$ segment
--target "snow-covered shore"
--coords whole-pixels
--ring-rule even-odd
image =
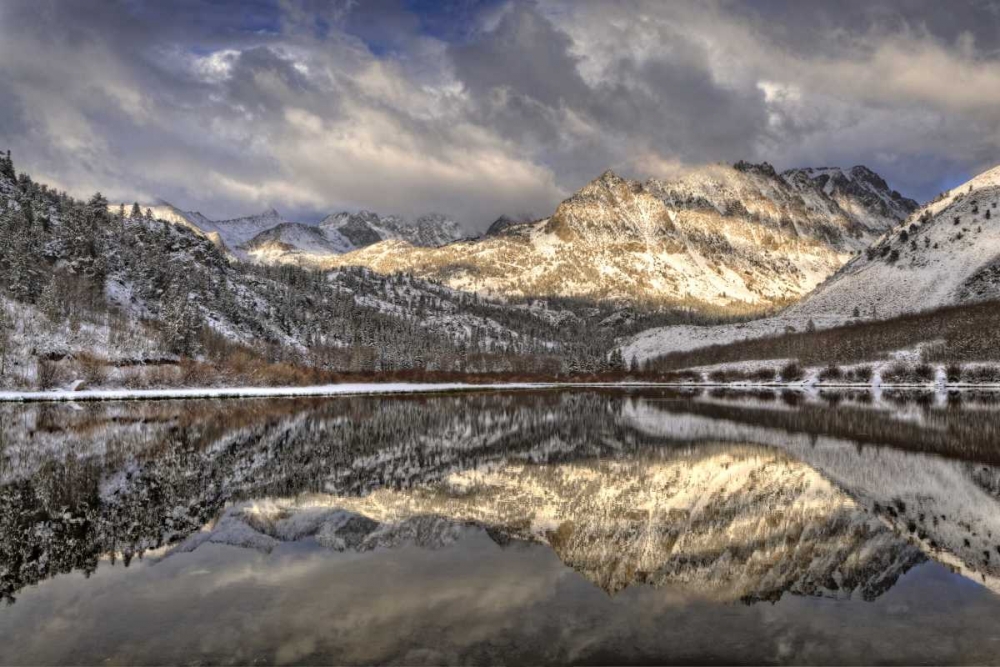
[[[30,391],[0,391],[0,402],[57,401],[146,400],[203,398],[320,397],[324,396],[425,393],[478,390],[535,389],[562,386],[552,383],[510,383],[488,384],[456,383],[345,383],[329,385],[293,387],[240,387],[149,389],[117,389]]]

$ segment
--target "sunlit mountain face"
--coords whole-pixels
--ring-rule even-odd
[[[405,595],[442,586],[438,566],[491,588],[469,559],[487,558],[499,584],[528,559],[581,595],[590,587],[622,614],[636,596],[704,610],[767,601],[783,608],[821,599],[848,616],[899,594],[925,596],[924,585],[977,592],[975,604],[995,605],[1000,573],[1000,468],[989,445],[1000,420],[1000,407],[987,395],[825,394],[589,390],[585,391],[485,393],[415,398],[350,398],[334,400],[220,401],[68,405],[7,405],[0,409],[4,438],[0,515],[2,591],[11,605],[0,616],[0,629],[11,630],[69,591],[111,601],[110,584],[156,596],[184,590],[194,564],[218,585],[248,574],[282,580],[323,571],[331,601],[345,591],[337,569],[353,570],[357,595],[387,595],[374,570],[393,562],[396,574],[417,567]],[[559,601],[556,593],[544,603],[517,599],[517,613],[531,614]],[[254,589],[230,582],[227,594],[250,602]],[[332,660],[347,653],[319,653]]]

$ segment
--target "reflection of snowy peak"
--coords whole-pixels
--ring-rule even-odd
[[[895,227],[884,235],[862,255],[850,262],[806,299],[791,309],[789,313],[806,316],[821,314],[849,315],[856,307],[861,313],[884,317],[955,304],[1000,297],[1000,199],[1000,167],[996,167],[945,194],[916,212],[904,223]]]
[[[206,540],[269,545],[269,539],[297,539],[311,534],[328,547],[365,550],[410,542],[433,548],[456,540],[456,525],[470,523],[484,526],[495,540],[524,539],[548,543],[564,561],[612,594],[636,582],[687,586],[709,596],[749,601],[775,599],[786,593],[840,597],[857,592],[868,600],[877,597],[911,566],[925,560],[920,550],[906,543],[809,468],[769,451],[731,449],[715,454],[618,461],[588,461],[566,465],[512,465],[485,472],[469,472],[451,476],[440,486],[403,492],[382,490],[365,497],[311,497],[303,502],[277,499],[231,509],[213,533],[196,534],[195,544]],[[253,537],[249,525],[265,535]]]
[[[869,405],[818,409],[812,404],[705,396],[680,400],[670,392],[612,395],[594,392],[476,394],[380,400],[361,398],[307,401],[100,404],[81,411],[38,405],[0,407],[0,419],[22,425],[8,435],[0,487],[0,505],[20,508],[0,515],[0,532],[16,528],[45,567],[25,566],[18,553],[0,551],[0,596],[114,550],[127,555],[189,538],[187,549],[206,540],[268,550],[279,542],[311,536],[329,548],[362,550],[410,543],[434,548],[456,540],[462,525],[483,527],[497,541],[530,540],[549,545],[563,561],[606,590],[616,591],[635,583],[683,585],[718,599],[770,600],[784,593],[875,598],[926,554],[999,591],[1000,473],[995,465],[945,458],[957,424],[962,424],[961,453],[986,461],[998,461],[993,441],[1000,415],[992,406],[972,419],[962,410],[922,410],[917,423],[912,404],[895,409]],[[885,443],[888,436],[916,450],[927,446],[935,455],[859,443]],[[186,442],[184,451],[163,452],[164,437]],[[48,490],[58,485],[65,490],[54,500]]]
[[[370,211],[363,211],[356,213],[342,212],[328,216],[320,224],[321,229],[338,231],[358,249],[384,240],[403,240],[415,246],[437,247],[457,240],[465,236],[457,222],[439,214],[427,214],[412,220],[393,215],[381,216]]]

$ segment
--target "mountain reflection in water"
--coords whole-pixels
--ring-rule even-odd
[[[288,558],[299,549],[358,566],[358,558],[446,564],[453,549],[483,549],[482,539],[512,558],[544,548],[598,590],[616,598],[636,587],[711,605],[823,598],[854,605],[877,601],[910,573],[942,567],[985,586],[988,605],[1000,590],[1000,406],[991,394],[924,395],[849,393],[829,394],[585,390],[424,396],[252,401],[176,401],[74,405],[0,405],[0,592],[10,603],[27,594],[36,613],[41,593],[67,584],[23,590],[67,571],[98,575],[96,581],[122,578],[135,557],[145,557],[139,571],[164,573],[212,556],[212,571],[261,558]],[[0,613],[0,626],[19,623],[20,601]],[[327,661],[366,661],[365,657],[326,653]],[[716,654],[715,659],[750,660],[752,654]],[[625,653],[588,654],[615,661]],[[371,660],[406,659],[400,654],[383,654]],[[0,651],[0,662],[25,658]],[[695,661],[711,653],[677,653]],[[954,661],[960,654],[940,654],[938,660]],[[220,556],[233,546],[243,555]],[[519,654],[497,653],[500,662]],[[144,661],[132,652],[122,659]]]

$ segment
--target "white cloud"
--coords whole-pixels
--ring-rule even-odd
[[[543,216],[564,196],[611,166],[639,176],[667,176],[692,164],[741,159],[769,160],[779,166],[868,163],[902,191],[926,197],[955,172],[974,171],[1000,161],[1000,47],[976,5],[945,11],[933,3],[910,5],[906,17],[889,5],[804,9],[795,3],[755,6],[708,2],[511,2],[482,10],[451,43],[422,30],[413,17],[360,3],[318,8],[327,23],[321,32],[309,7],[290,0],[271,30],[239,25],[243,7],[199,6],[167,15],[153,5],[8,1],[0,5],[0,145],[13,148],[18,166],[84,197],[97,189],[127,199],[158,195],[219,217],[247,212],[252,206],[274,205],[287,214],[315,217],[346,206],[407,213],[441,210],[480,228],[501,213],[526,211]],[[350,22],[366,11],[369,43]]]

